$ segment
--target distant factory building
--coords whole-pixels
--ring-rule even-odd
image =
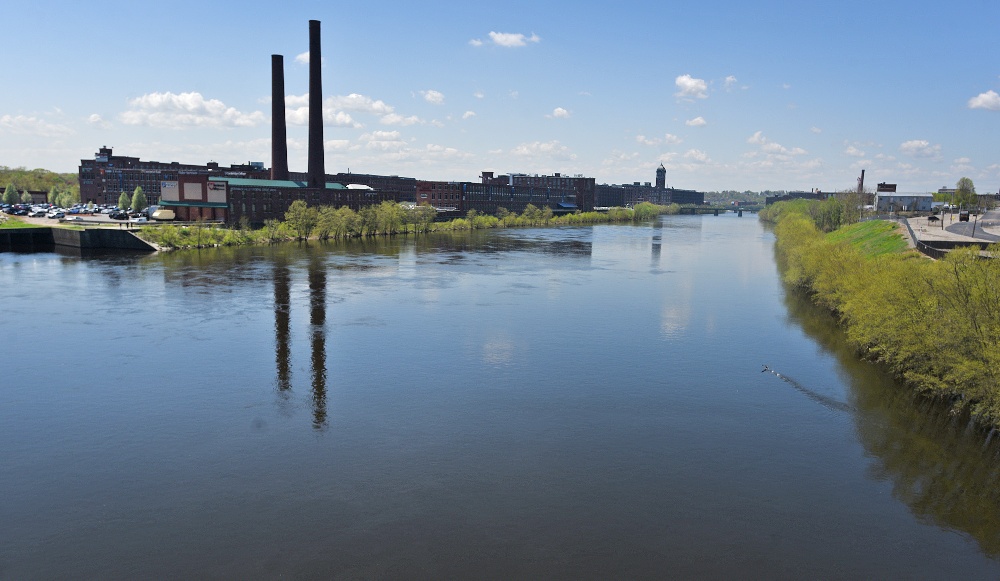
[[[678,204],[684,205],[691,204],[699,205],[704,204],[704,193],[691,190],[685,190],[666,187],[666,169],[661,163],[656,172],[655,186],[649,182],[628,184],[603,184],[596,186],[594,205],[600,207],[616,207],[633,206],[638,203],[647,202],[661,205]]]
[[[875,196],[875,209],[880,212],[908,211],[932,211],[933,193],[908,193],[886,192],[878,192]]]
[[[81,202],[93,202],[99,204],[116,204],[122,192],[131,196],[136,187],[141,187],[150,205],[158,204],[161,194],[161,183],[166,182],[176,182],[180,174],[188,174],[208,176],[224,176],[242,178],[267,178],[270,174],[262,162],[252,162],[242,165],[221,166],[215,162],[210,162],[205,165],[191,165],[174,162],[143,161],[136,157],[114,155],[112,148],[104,146],[90,159],[82,159],[78,170]]]
[[[797,199],[818,200],[824,200],[836,194],[814,190],[809,192],[801,191],[793,191],[778,195],[765,197],[765,205],[770,205],[777,202],[789,201]]]
[[[472,210],[482,213],[495,214],[502,208],[514,213],[522,213],[529,204],[539,208],[551,208],[555,214],[591,210],[593,206],[594,179],[581,176],[564,176],[558,173],[551,175],[506,174],[497,176],[488,171],[482,173],[480,182],[417,181],[417,204],[430,204],[441,213],[456,212],[462,214]]]
[[[320,35],[320,22],[312,19],[309,23],[310,45],[310,92],[308,172],[298,173],[288,171],[286,135],[283,56],[272,54],[272,169],[267,169],[262,161],[224,167],[214,162],[202,165],[142,161],[138,158],[113,155],[111,148],[102,147],[92,160],[81,160],[79,171],[82,201],[114,204],[122,191],[131,195],[137,186],[142,188],[149,202],[173,211],[177,219],[183,221],[206,220],[235,223],[245,219],[255,225],[270,219],[282,219],[293,201],[303,200],[312,206],[328,205],[356,209],[385,201],[414,201],[416,194],[416,180],[412,178],[363,174],[326,174],[324,167]]]

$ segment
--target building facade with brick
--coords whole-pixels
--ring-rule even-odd
[[[144,161],[136,157],[114,155],[111,147],[100,147],[93,159],[82,159],[79,168],[80,198],[82,203],[115,204],[123,191],[131,197],[136,187],[141,187],[150,205],[159,204],[161,183],[177,181],[180,175],[226,176],[236,178],[269,178],[269,170],[265,168],[262,162],[249,162],[244,165],[221,166],[215,162],[210,162],[205,165],[182,164],[175,162]]]

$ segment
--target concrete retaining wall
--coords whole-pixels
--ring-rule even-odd
[[[21,229],[0,229],[0,251],[18,251],[22,252],[43,251],[51,251],[56,245],[88,250],[153,251],[158,250],[129,231],[97,228],[82,230],[73,230],[61,228],[25,228]]]
[[[132,250],[155,251],[155,248],[139,238],[129,231],[97,228],[82,230],[72,230],[59,228],[52,230],[54,244],[79,248],[86,250]]]

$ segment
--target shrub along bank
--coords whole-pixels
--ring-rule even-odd
[[[924,258],[916,252],[908,251],[893,223],[876,221],[854,224],[825,235],[813,218],[822,202],[771,209],[760,218],[775,222],[776,243],[784,281],[809,291],[815,302],[836,312],[850,340],[863,356],[884,364],[911,387],[948,400],[956,410],[966,409],[985,426],[1000,427],[1000,385],[997,374],[1000,367],[1000,261],[980,258],[978,249],[958,249],[937,261]],[[994,255],[1000,251],[999,245],[990,248]]]
[[[346,207],[308,207],[304,202],[295,201],[286,213],[284,221],[268,220],[261,229],[252,229],[245,223],[235,228],[199,223],[188,226],[161,225],[144,227],[137,233],[140,237],[163,248],[194,248],[262,244],[313,238],[324,240],[415,234],[439,231],[616,223],[645,221],[661,214],[678,214],[679,205],[662,206],[644,202],[632,208],[613,208],[606,212],[580,212],[558,216],[553,215],[551,208],[541,209],[529,204],[522,214],[514,214],[501,208],[496,216],[469,211],[466,217],[443,222],[435,222],[436,212],[428,205],[409,209],[391,202],[365,207],[358,212]]]

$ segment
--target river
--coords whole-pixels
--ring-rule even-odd
[[[770,234],[753,216],[667,216],[650,225],[491,231],[332,244],[317,243],[83,258],[51,253],[0,253],[0,297],[5,354],[0,394],[0,579],[275,578],[823,578],[996,579],[1000,573],[999,445],[941,408],[913,395],[849,350],[833,318],[781,284]]]

